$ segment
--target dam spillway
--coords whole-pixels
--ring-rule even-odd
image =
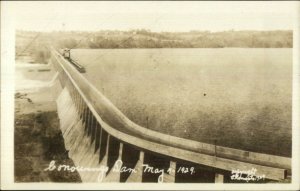
[[[257,169],[257,173],[263,175],[269,180],[285,180],[290,173],[291,165],[291,159],[284,157],[264,154],[240,150],[198,142],[163,134],[140,126],[131,121],[114,106],[111,102],[89,83],[59,54],[53,49],[52,54],[51,62],[56,71],[58,71],[59,86],[56,91],[58,92],[57,103],[58,113],[60,120],[60,126],[65,142],[66,149],[69,150],[69,155],[77,167],[84,167],[94,169],[103,169],[99,174],[99,170],[94,172],[81,170],[79,173],[83,182],[195,182],[231,182],[230,175],[233,169],[248,170],[253,168]],[[116,169],[120,164],[128,169],[121,173],[121,169]]]

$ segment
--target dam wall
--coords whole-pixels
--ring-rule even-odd
[[[263,177],[258,181],[280,181],[288,179],[291,173],[291,159],[284,157],[246,151],[202,143],[168,135],[153,131],[140,126],[131,121],[122,113],[105,97],[91,84],[66,60],[56,51],[52,50],[51,64],[57,72],[57,77],[55,82],[53,82],[53,92],[57,97],[56,101],[61,130],[64,138],[65,144],[69,157],[73,160],[79,174],[83,182],[165,182],[188,183],[229,183],[236,182],[232,178],[235,170],[248,171],[254,169],[256,177]]]

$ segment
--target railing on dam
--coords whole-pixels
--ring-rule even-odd
[[[104,164],[108,169],[105,176],[109,176],[116,163],[122,161],[123,170],[113,181],[126,182],[155,182],[159,181],[168,182],[234,182],[231,178],[233,170],[248,171],[255,169],[255,174],[260,175],[269,180],[282,180],[287,178],[291,173],[291,159],[284,157],[251,152],[208,144],[189,140],[160,133],[140,126],[131,121],[120,111],[99,91],[91,84],[70,64],[68,60],[64,59],[56,50],[51,49],[53,67],[59,72],[59,80],[62,87],[66,89],[70,96],[83,128],[81,130],[90,141],[80,143],[91,145],[93,151],[96,155],[95,164]],[[157,168],[157,173],[153,171]]]

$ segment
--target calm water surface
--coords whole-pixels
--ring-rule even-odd
[[[217,144],[237,148],[266,153],[290,156],[291,150],[291,117],[292,75],[292,49],[271,49],[225,48],[223,49],[104,49],[90,50],[84,49],[72,50],[72,57],[87,68],[85,77],[91,82],[125,114],[134,122],[145,127],[168,134],[204,142],[212,143],[216,140]]]

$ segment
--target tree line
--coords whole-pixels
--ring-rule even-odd
[[[217,32],[205,31],[173,32],[154,32],[144,29],[140,29],[138,30],[121,31],[115,30],[107,30],[90,32],[74,31],[34,32],[36,31],[17,31],[16,36],[16,54],[20,53],[28,43],[38,35],[34,42],[30,47],[27,52],[34,55],[39,60],[44,60],[50,55],[46,51],[46,46],[51,45],[57,48],[88,48],[93,49],[144,48],[234,48],[232,47],[241,48],[293,48],[293,32],[289,30],[263,31],[233,31],[235,30]]]

